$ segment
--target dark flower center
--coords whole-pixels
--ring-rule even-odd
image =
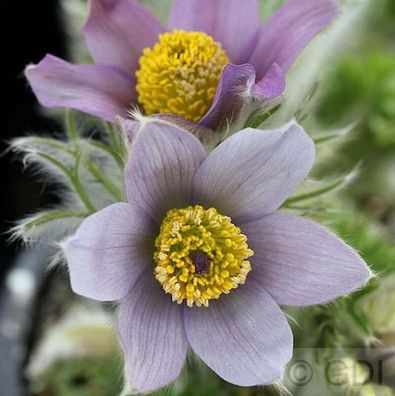
[[[197,250],[190,253],[190,258],[191,258],[195,268],[195,273],[199,275],[203,275],[203,274],[207,273],[210,268],[211,262],[209,256],[204,252],[200,250]]]

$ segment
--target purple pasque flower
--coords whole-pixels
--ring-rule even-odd
[[[73,290],[78,294],[101,301],[119,301],[119,331],[124,351],[127,377],[134,389],[147,392],[167,385],[177,377],[182,367],[189,346],[210,368],[227,381],[242,386],[270,383],[281,377],[285,365],[292,356],[293,341],[292,332],[278,305],[303,306],[324,303],[363,286],[370,276],[368,267],[355,251],[324,227],[301,217],[275,211],[309,173],[315,157],[314,143],[299,125],[291,123],[276,131],[247,129],[233,135],[208,154],[195,136],[176,126],[162,121],[145,121],[135,133],[125,174],[127,202],[114,204],[88,217],[65,247]]]
[[[337,13],[336,0],[288,0],[263,26],[259,17],[259,3],[255,0],[174,0],[171,9],[167,26],[163,26],[149,11],[135,0],[91,0],[89,17],[84,30],[85,39],[95,64],[74,65],[49,54],[37,65],[27,68],[26,75],[41,104],[47,107],[60,107],[73,108],[114,122],[116,115],[125,117],[132,108],[139,105],[146,114],[167,113],[183,117],[209,128],[215,128],[236,116],[243,104],[254,98],[263,100],[275,98],[283,92],[285,81],[284,75],[299,53],[313,37],[330,23]]]

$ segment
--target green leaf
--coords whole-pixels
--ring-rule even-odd
[[[101,172],[99,168],[92,161],[88,161],[87,166],[92,175],[94,176],[96,180],[100,182],[113,197],[116,201],[124,201],[124,198],[122,193],[120,190],[105,173]]]
[[[68,109],[67,111],[66,109],[66,129],[68,136],[70,140],[75,146],[76,149],[78,149],[78,141],[80,137],[80,135],[76,126],[74,115],[74,113],[72,110]]]
[[[29,216],[22,220],[14,227],[10,231],[12,241],[13,240],[21,239],[25,242],[36,242],[42,240],[58,241],[62,239],[67,235],[73,233],[78,226],[80,220],[90,215],[90,213],[86,211],[67,209],[53,209],[51,210],[45,211]]]
[[[123,169],[125,164],[125,160],[127,156],[126,146],[123,134],[114,124],[107,122],[103,125],[105,125],[105,129],[109,137],[110,145],[104,145],[110,148],[110,152],[113,156],[117,163],[120,165],[121,169]]]
[[[88,216],[90,214],[87,212],[81,212],[69,210],[53,210],[36,216],[35,218],[21,224],[22,228],[30,229],[39,226],[48,222],[60,219],[68,218],[72,217],[83,218]]]
[[[245,125],[245,128],[259,128],[262,123],[272,115],[280,108],[281,104],[279,104],[274,107],[268,111],[262,113],[261,110],[256,112],[249,117]]]
[[[329,182],[325,184],[321,187],[307,192],[295,195],[287,199],[283,206],[288,207],[296,203],[299,203],[306,200],[310,200],[321,196],[326,194],[331,193],[343,188],[355,179],[358,172],[358,167],[357,167],[346,175],[333,181]]]
[[[340,129],[323,133],[317,136],[313,136],[313,139],[316,145],[317,145],[331,141],[336,139],[340,139],[346,137],[350,132],[354,130],[357,125],[357,123],[353,123],[341,129]]]
[[[92,213],[96,212],[96,209],[92,202],[81,183],[79,176],[79,161],[77,158],[75,169],[71,170],[58,160],[50,155],[46,153],[41,151],[37,151],[36,154],[44,159],[49,162],[63,172],[69,178],[72,185],[75,191],[78,195],[88,211]]]

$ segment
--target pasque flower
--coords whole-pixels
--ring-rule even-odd
[[[270,383],[280,378],[292,354],[293,340],[291,330],[278,305],[302,306],[325,303],[364,285],[370,275],[369,269],[357,253],[324,227],[301,217],[276,211],[310,171],[315,157],[314,144],[300,126],[293,122],[276,131],[247,129],[232,135],[208,154],[195,136],[170,123],[150,119],[142,122],[135,132],[125,173],[126,203],[116,203],[88,217],[65,246],[73,291],[78,294],[101,301],[119,301],[119,332],[125,356],[127,378],[136,391],[150,391],[167,385],[177,377],[182,367],[189,346],[210,368],[227,381],[242,386]]]
[[[159,113],[177,115],[212,129],[235,116],[244,103],[254,98],[262,100],[275,98],[283,92],[285,82],[284,75],[299,53],[312,38],[330,23],[337,13],[336,0],[288,0],[264,25],[260,21],[258,0],[173,0],[167,27],[163,26],[150,12],[135,0],[91,0],[89,17],[84,29],[85,39],[95,64],[75,65],[48,54],[37,66],[30,66],[25,73],[42,106],[74,108],[113,122],[116,116],[126,116],[128,111],[137,105],[147,114]]]

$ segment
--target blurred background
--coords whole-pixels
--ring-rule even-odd
[[[345,48],[322,69],[320,86],[305,124],[311,131],[345,131],[329,141],[319,145],[319,162],[313,175],[318,178],[332,177],[357,169],[357,176],[333,196],[322,198],[309,208],[309,215],[331,227],[362,254],[378,275],[366,290],[328,306],[287,312],[301,325],[294,328],[298,356],[311,364],[323,368],[323,363],[316,362],[312,348],[341,360],[342,364],[335,374],[341,377],[341,387],[311,380],[308,388],[302,385],[298,374],[289,370],[286,385],[295,395],[346,395],[395,395],[395,97],[395,0],[374,0],[354,37],[344,37]],[[86,14],[86,3],[82,0],[42,0],[38,2],[2,2],[2,14],[11,20],[4,33],[7,51],[4,76],[6,89],[4,114],[6,121],[1,140],[1,154],[0,319],[0,396],[34,395],[41,396],[116,396],[122,388],[122,364],[117,347],[111,308],[82,300],[71,294],[65,269],[46,270],[51,251],[50,245],[31,246],[28,250],[20,242],[10,241],[7,232],[17,219],[53,204],[58,200],[45,180],[39,179],[7,150],[7,143],[13,138],[34,133],[43,136],[58,135],[62,129],[62,118],[49,116],[38,105],[23,76],[23,70],[29,63],[38,63],[47,52],[71,60],[84,60],[86,56],[79,31]],[[275,387],[241,389],[224,383],[192,357],[183,375],[171,388],[158,394],[177,395],[278,395]],[[262,0],[262,16],[269,15],[281,1]],[[145,0],[163,18],[167,2]]]
[[[54,0],[43,0],[39,2],[26,2],[22,5],[18,2],[10,2],[2,1],[2,15],[9,20],[2,24],[2,34],[7,60],[3,62],[4,71],[2,87],[5,87],[4,103],[2,107],[2,115],[4,122],[0,142],[0,166],[1,188],[0,215],[0,366],[0,395],[22,395],[21,368],[26,358],[28,339],[32,323],[31,318],[31,310],[34,305],[25,303],[39,291],[38,285],[42,277],[44,265],[38,262],[46,262],[46,257],[44,253],[39,261],[38,257],[26,256],[28,263],[21,265],[32,270],[32,272],[15,272],[14,281],[9,277],[12,269],[19,268],[23,250],[20,243],[10,241],[8,231],[18,218],[32,212],[36,209],[50,204],[55,200],[48,191],[29,174],[23,171],[23,166],[8,150],[8,143],[11,139],[34,131],[38,134],[48,133],[56,128],[56,124],[52,119],[43,117],[40,113],[33,95],[27,85],[22,72],[28,63],[37,62],[49,51],[60,56],[66,56],[65,34],[58,1]],[[12,298],[7,283],[11,283],[25,294],[22,302],[18,303],[18,299]],[[10,320],[15,315],[15,320]]]
[[[42,134],[53,131],[57,126],[55,121],[41,115],[35,99],[28,86],[24,77],[24,68],[31,63],[37,63],[48,52],[61,56],[67,56],[65,40],[66,36],[60,13],[60,8],[58,0],[43,0],[38,4],[28,3],[23,5],[23,10],[18,2],[2,2],[3,15],[12,19],[17,16],[17,23],[4,24],[4,42],[7,46],[8,59],[4,64],[5,70],[3,75],[6,98],[2,112],[5,119],[5,123],[0,144],[2,154],[7,148],[7,141],[15,137],[34,132],[38,134]],[[5,153],[0,157],[1,165],[1,229],[0,252],[1,256],[0,279],[2,279],[16,253],[17,249],[15,245],[7,243],[4,234],[18,217],[22,216],[50,202],[51,198],[46,193],[41,186],[36,183],[34,179],[22,171],[22,165],[13,159],[12,155]]]

